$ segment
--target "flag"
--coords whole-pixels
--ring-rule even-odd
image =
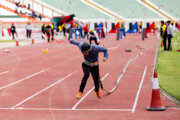
[[[58,24],[58,26],[64,24],[64,22],[67,23],[72,22],[74,17],[76,16],[73,14],[71,15],[62,17],[59,21]]]

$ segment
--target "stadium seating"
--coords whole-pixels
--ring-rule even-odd
[[[126,18],[131,19],[148,18],[161,18],[160,16],[150,10],[139,3],[135,0],[92,0],[95,2],[99,4],[116,13]],[[157,0],[153,0],[155,1]]]
[[[176,18],[180,19],[180,0],[172,0],[174,1],[170,0],[151,0],[150,2],[154,4],[158,7],[166,12]]]
[[[19,8],[20,11],[19,12],[15,4],[13,4],[11,0],[11,2],[9,2],[5,0],[1,0],[0,3],[0,21],[8,23],[13,22],[28,22],[29,20],[33,20],[33,22],[38,21],[45,22],[50,21],[50,19],[41,17],[41,20],[39,20],[39,17],[36,17],[36,19],[31,18],[31,14],[27,14],[31,12],[32,11],[25,8]],[[18,11],[16,14],[16,10]]]
[[[99,18],[104,19],[110,19],[110,17],[106,15],[95,9],[94,9],[81,1],[82,0],[54,0],[52,3],[52,0],[39,0],[45,3],[54,7],[55,8],[65,12],[69,14],[75,14],[76,17],[80,19],[101,19]]]
[[[5,6],[7,6],[12,9],[15,10],[16,8],[15,4],[8,2],[5,0],[1,0],[0,3],[1,4]]]
[[[23,18],[22,18],[16,14],[3,9],[4,8],[0,8],[1,13],[0,11],[0,17],[1,19],[0,20],[3,21],[9,22],[14,21],[27,21],[27,19]]]
[[[0,14],[1,18],[4,17],[16,17],[17,15],[17,14],[10,12],[2,8],[0,8],[0,12],[1,10]]]

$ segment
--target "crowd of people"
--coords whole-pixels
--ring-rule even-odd
[[[18,36],[15,25],[14,24],[13,22],[10,29],[12,37],[13,40],[15,40],[15,34],[17,38]],[[27,38],[31,38],[32,31],[31,24],[29,23],[27,23],[26,30],[26,36]]]
[[[18,13],[19,13],[28,17],[36,18],[37,16],[41,21],[42,17],[41,14],[39,14],[35,13],[35,11],[30,9],[30,5],[29,3],[26,7],[26,5],[22,5],[20,1],[15,3],[16,4],[16,8],[15,12]]]
[[[53,42],[54,38],[54,34],[55,30],[54,27],[54,23],[51,24],[43,24],[41,28],[42,35],[42,39],[45,39],[47,37],[48,42],[50,42],[51,39]]]
[[[71,34],[70,31],[71,29],[78,28],[79,32],[77,33],[81,35],[80,36],[84,38],[87,37],[88,40],[91,45],[93,40],[96,45],[99,45],[100,41],[100,39],[96,29],[89,28],[88,24],[85,24],[83,27],[83,24],[78,22],[68,23],[64,23],[60,25],[55,28],[55,26],[53,22],[50,24],[43,24],[41,28],[42,35],[42,39],[48,38],[47,39],[47,41],[50,42],[54,40],[54,36],[55,34],[58,35],[60,34],[64,36],[65,37],[67,37],[68,33]],[[168,21],[167,22],[161,21],[160,32],[160,34],[162,38],[162,44],[164,48],[164,51],[169,51],[172,49],[171,46],[171,40],[173,36],[173,31],[178,30],[178,25],[177,23],[174,25],[173,24],[172,22]],[[31,38],[32,29],[30,23],[28,23],[26,27],[26,34],[27,38]],[[14,24],[12,24],[11,28],[10,28],[13,40],[15,39],[15,35],[17,36],[16,28]],[[138,32],[140,32],[141,34],[142,25],[141,21],[138,25]],[[156,28],[154,29],[157,29],[157,26],[155,25]],[[74,31],[73,32],[74,34]]]
[[[98,30],[90,28],[89,28],[88,24],[84,25],[80,24],[77,22],[71,23],[69,24],[64,22],[64,23],[60,25],[55,28],[55,24],[53,22],[50,24],[43,24],[41,28],[42,35],[42,39],[48,38],[47,39],[48,42],[54,41],[54,35],[58,33],[62,33],[65,38],[66,36],[66,34],[71,31],[71,29],[75,28],[82,29],[82,31],[79,31],[79,35],[80,33],[82,37],[87,37],[89,41],[90,42],[85,42],[81,43],[73,40],[74,39],[69,39],[69,42],[79,47],[84,57],[84,61],[82,63],[82,68],[84,75],[81,82],[79,90],[76,96],[76,98],[80,99],[82,96],[84,89],[86,85],[87,80],[90,74],[92,74],[94,82],[95,90],[95,92],[98,98],[101,99],[101,94],[99,90],[99,84],[100,79],[99,74],[99,70],[98,53],[103,51],[104,55],[103,61],[106,61],[108,58],[108,52],[106,48],[99,46],[100,42],[99,37],[96,31]],[[174,32],[173,23],[170,21],[166,21],[168,22],[161,21],[160,34],[162,38],[163,42],[162,42],[164,47],[164,51],[169,51],[172,49],[171,46],[171,40],[174,35],[173,32]],[[27,38],[31,38],[31,34],[32,30],[31,25],[29,22],[26,27]],[[13,23],[11,27],[12,38],[15,39],[14,35],[17,34],[16,29],[16,28]],[[142,26],[142,22],[141,24],[140,22],[139,27],[137,32],[141,32]],[[94,44],[97,44],[95,45],[93,45],[92,41],[94,41]],[[118,27],[122,27],[122,23],[121,25]],[[175,24],[176,27],[179,25]],[[168,44],[166,43],[167,41],[168,39]]]
[[[82,38],[88,37],[86,38],[89,39],[89,40],[91,44],[93,40],[98,46],[100,40],[99,35],[96,31],[98,30],[96,30],[91,28],[91,30],[88,26],[88,24],[85,24],[84,26],[80,23],[76,22],[66,23],[65,22],[62,24],[57,26],[57,28],[55,28],[55,25],[53,21],[51,24],[43,24],[41,28],[42,35],[42,39],[43,39],[47,38],[48,42],[53,41],[54,39],[54,35],[62,35],[62,33],[64,37],[71,36],[71,34],[75,34],[75,32],[77,32],[76,34]]]
[[[173,31],[173,23],[172,23],[169,21],[166,22],[162,21],[161,22],[160,34],[162,38],[162,44],[164,47],[164,51],[168,51],[172,50],[171,45],[171,39],[174,35],[173,34],[174,29]],[[168,38],[168,46],[166,42],[167,41]]]

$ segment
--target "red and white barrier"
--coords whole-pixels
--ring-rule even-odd
[[[3,28],[2,31],[2,37],[10,37],[11,36],[11,32],[10,28]]]
[[[150,111],[164,111],[165,109],[165,107],[162,107],[161,102],[160,93],[158,79],[157,72],[155,69],[154,74],[152,82],[153,81],[152,91],[152,95],[150,107],[147,107],[147,110]]]
[[[18,37],[18,39],[25,39],[26,37],[26,29],[24,28],[20,28],[16,29],[16,30]],[[0,33],[2,37],[11,38],[11,32],[10,28],[4,28],[0,31],[2,32]],[[41,37],[41,29],[39,28],[32,28],[32,31],[31,36],[34,37]]]

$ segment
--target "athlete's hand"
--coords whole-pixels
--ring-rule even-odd
[[[102,61],[105,62],[107,61],[107,58],[103,58]]]
[[[69,43],[72,39],[68,39]]]

